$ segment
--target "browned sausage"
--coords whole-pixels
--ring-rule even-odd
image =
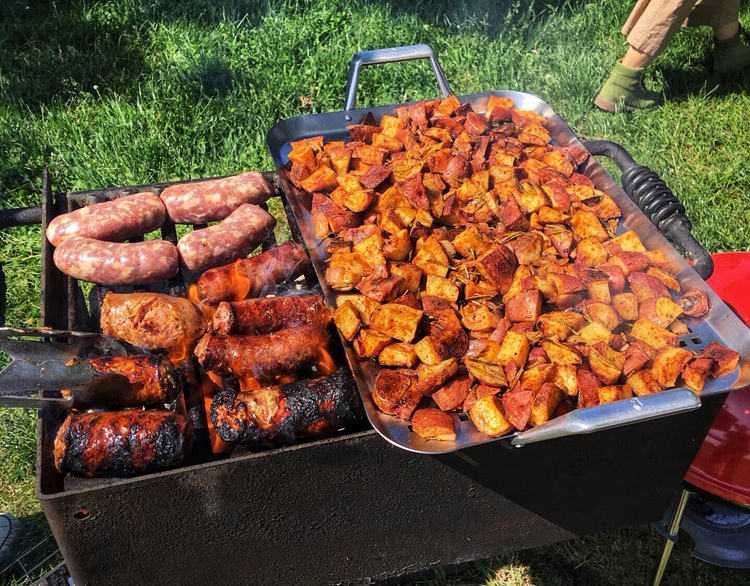
[[[269,380],[276,376],[295,373],[304,368],[315,365],[321,356],[321,349],[325,347],[328,341],[328,335],[318,327],[308,325],[283,330],[265,335],[234,335],[206,334],[195,347],[195,353],[201,365],[207,370],[222,375],[232,374],[241,377],[254,377],[260,380]]]
[[[244,300],[235,302],[221,302],[213,315],[212,332],[222,334],[265,334],[287,328],[305,325],[315,325],[324,329],[331,320],[331,314],[321,295],[306,295],[300,296],[276,297]]]
[[[182,237],[177,245],[181,264],[191,271],[202,271],[229,263],[246,256],[262,242],[273,230],[276,224],[276,219],[264,209],[251,204],[243,204],[219,224],[191,232]]]
[[[342,369],[332,375],[312,380],[306,380],[239,393],[221,392],[214,396],[211,411],[211,419],[218,435],[226,441],[250,444],[278,441],[290,441],[300,437],[320,435],[349,427],[360,418],[360,407],[356,388],[352,379],[346,370]]]
[[[186,183],[170,186],[162,192],[161,197],[173,222],[187,224],[199,224],[222,220],[242,204],[262,204],[273,194],[273,188],[261,173],[254,171],[220,179]]]
[[[181,380],[177,371],[170,360],[165,356],[157,354],[151,355],[116,356],[103,357],[85,360],[98,372],[122,374],[131,382],[131,388],[116,398],[108,397],[108,404],[102,406],[111,408],[116,407],[120,408],[153,405],[169,403],[174,400],[181,386]],[[70,391],[63,391],[63,396],[68,396]]]
[[[161,240],[151,240],[142,242],[126,243],[109,242],[81,237],[68,237],[55,250],[53,256],[54,263],[61,272],[74,278],[107,286],[126,285],[135,285],[170,279],[175,276],[179,268],[177,248],[171,243]]]
[[[66,419],[57,434],[54,443],[54,458],[57,469],[62,472],[69,472],[88,477],[107,475],[125,476],[162,469],[180,464],[191,453],[193,437],[192,423],[188,418],[170,411],[158,410],[151,411],[129,410],[111,412],[71,413]]]
[[[210,304],[216,304],[222,301],[239,300],[249,297],[259,297],[270,291],[277,284],[294,280],[305,272],[309,266],[310,262],[306,252],[302,246],[292,240],[260,254],[220,267],[208,270],[201,275],[197,284],[198,299]]]
[[[162,225],[166,217],[166,209],[161,199],[152,192],[143,192],[119,198],[115,200],[90,205],[56,217],[49,224],[46,230],[47,239],[54,246],[58,246],[66,239],[72,236],[78,236],[108,241],[122,241],[151,232]]]
[[[182,346],[199,338],[206,330],[206,324],[202,312],[188,299],[155,293],[143,293],[117,294],[108,292],[102,305],[100,325],[102,333],[147,349],[168,349]]]

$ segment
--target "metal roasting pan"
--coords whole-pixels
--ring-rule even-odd
[[[369,111],[378,120],[384,115],[393,115],[399,104],[360,109],[355,108],[356,92],[360,68],[365,65],[428,58],[444,97],[452,93],[432,49],[425,44],[357,53],[352,59],[348,76],[344,111],[297,116],[277,123],[267,134],[266,142],[280,175],[291,228],[296,232],[295,236],[307,246],[317,276],[329,305],[335,309],[336,293],[325,282],[325,241],[319,243],[314,235],[311,214],[311,196],[296,188],[289,179],[291,141],[322,135],[325,141],[349,140],[347,126],[359,123]],[[623,213],[617,234],[630,229],[635,231],[648,249],[661,251],[669,259],[671,272],[676,275],[684,291],[699,288],[708,294],[712,309],[706,317],[689,322],[690,333],[682,337],[680,344],[688,350],[700,351],[714,340],[740,353],[741,361],[735,372],[707,382],[701,395],[711,395],[745,387],[750,383],[750,330],[711,289],[605,170],[592,155],[580,172],[590,177],[598,188],[612,196]],[[661,393],[575,410],[535,428],[500,438],[517,447],[548,439],[588,433],[698,409],[702,403],[700,397],[687,388],[676,388]],[[427,441],[411,431],[409,422],[383,413],[372,403],[371,392],[379,367],[375,362],[360,360],[351,346],[342,339],[348,362],[356,380],[371,424],[389,442],[412,452],[435,454],[446,453],[495,440],[479,432],[470,421],[460,418],[456,422],[457,439],[453,442]],[[479,113],[485,112],[488,99],[493,95],[513,98],[516,108],[536,111],[544,117],[554,145],[585,148],[566,123],[547,103],[528,93],[492,90],[487,92],[458,96],[460,103],[468,103]]]

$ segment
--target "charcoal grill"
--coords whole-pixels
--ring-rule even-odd
[[[196,456],[183,467],[127,479],[63,479],[53,467],[51,441],[63,415],[50,408],[39,412],[36,492],[76,585],[121,585],[234,583],[280,585],[304,578],[309,584],[366,583],[659,519],[669,504],[726,397],[726,392],[705,397],[697,408],[585,435],[568,435],[514,449],[507,440],[470,446],[447,454],[421,455],[393,446],[368,426],[344,435],[258,452],[235,450],[230,457]],[[44,244],[42,264],[42,325],[58,328],[94,328],[95,320],[77,282],[60,274],[51,261],[50,247]],[[42,224],[66,209],[142,190],[160,190],[168,184],[149,185],[53,195],[50,177],[44,174]],[[293,236],[299,237],[299,228],[290,215]]]

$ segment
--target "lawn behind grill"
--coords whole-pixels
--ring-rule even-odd
[[[631,4],[617,0],[555,2],[418,0],[255,2],[236,0],[123,0],[116,3],[74,0],[0,1],[0,194],[5,207],[39,204],[42,168],[50,168],[55,190],[79,190],[228,174],[248,169],[272,169],[264,143],[265,132],[276,122],[294,115],[342,109],[348,61],[359,50],[423,43],[433,46],[456,95],[506,88],[533,93],[551,104],[581,138],[606,138],[623,144],[639,162],[655,168],[684,202],[697,237],[711,251],[749,249],[750,140],[748,74],[723,81],[709,72],[711,31],[683,29],[649,73],[649,83],[666,93],[668,104],[656,111],[629,116],[604,114],[591,107],[591,99],[625,47],[619,29]],[[426,577],[433,584],[631,584],[648,582],[662,539],[646,525],[478,563],[457,577],[441,571]],[[0,508],[22,516],[40,510],[34,494],[35,418],[31,412],[0,410]],[[8,285],[8,324],[22,326],[36,325],[39,317],[39,228],[3,230],[0,243]],[[438,97],[437,85],[426,61],[365,68],[361,74],[358,107]],[[717,585],[750,582],[748,574],[708,566],[690,557],[687,539],[677,545],[664,583]],[[551,499],[576,498],[547,487]],[[750,27],[750,12],[746,6],[740,20]]]

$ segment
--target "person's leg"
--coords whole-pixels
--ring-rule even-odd
[[[715,49],[714,48],[713,67],[716,72],[723,75],[737,72],[750,66],[750,48],[743,36],[743,32],[738,22],[739,1],[732,0],[729,4],[731,9],[736,8],[736,12],[732,11],[725,17],[731,21],[713,25]]]
[[[644,69],[662,52],[693,8],[698,0],[639,0],[625,24],[622,31],[627,37],[629,47],[622,60],[616,63],[608,79],[593,102],[597,107],[613,113],[620,107],[627,111],[646,109],[660,104],[662,100],[660,93],[646,89],[643,84]]]

